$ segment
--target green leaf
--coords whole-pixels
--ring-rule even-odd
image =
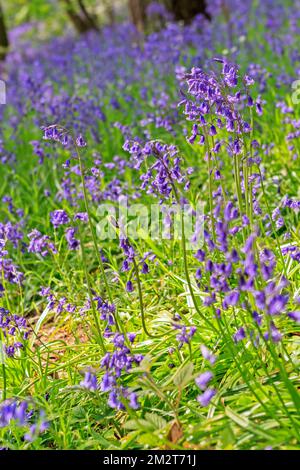
[[[167,421],[159,415],[155,413],[146,413],[145,415],[145,419],[154,426],[156,430],[159,430],[165,428],[167,424]]]
[[[178,387],[182,389],[191,381],[193,375],[194,367],[193,363],[189,362],[188,363],[180,367],[176,372],[173,377],[173,383]]]
[[[42,313],[38,320],[34,329],[35,337],[36,337],[40,329],[48,314],[51,313],[51,309],[50,311],[48,305]]]
[[[227,406],[225,410],[225,414],[234,422],[240,427],[249,431],[256,435],[257,435],[266,439],[274,439],[274,437],[272,433],[265,430],[257,426],[248,419],[249,418],[243,417],[237,413]]]
[[[152,432],[155,431],[155,426],[150,422],[146,420],[142,419],[135,419],[137,420],[131,419],[133,420],[129,420],[122,426],[126,429],[133,430],[148,431]]]

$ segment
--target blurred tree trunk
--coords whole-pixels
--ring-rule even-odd
[[[170,0],[167,2],[167,6],[174,16],[175,20],[179,21],[180,20],[187,24],[198,14],[203,14],[208,20],[210,17],[206,10],[208,0]]]
[[[109,23],[111,26],[114,25],[116,20],[115,16],[115,12],[114,5],[112,0],[105,0],[105,9],[107,17],[108,17]]]
[[[98,27],[96,21],[90,13],[87,10],[84,4],[83,0],[77,0],[78,8],[79,6],[79,11],[74,8],[74,3],[70,0],[62,0],[66,7],[66,11],[73,25],[77,32],[81,34],[86,32],[90,30],[98,30]]]
[[[145,28],[146,16],[147,0],[128,0],[129,14],[130,12],[131,19],[133,23],[136,27],[138,31],[143,32]]]
[[[178,21],[182,21],[186,24],[190,23],[195,16],[199,14],[203,14],[207,19],[211,19],[206,9],[208,4],[208,0],[162,0],[162,2],[170,13],[172,13],[175,20]],[[128,5],[131,18],[132,21],[139,31],[143,32],[147,21],[147,15],[146,13],[147,7],[151,2],[151,0],[128,0]]]
[[[87,10],[83,2],[83,0],[77,0],[83,17],[85,21],[90,27],[90,29],[93,29],[98,30],[98,26],[95,19]]]
[[[7,52],[9,46],[9,42],[4,15],[1,3],[0,4],[0,60],[3,61],[5,60]]]

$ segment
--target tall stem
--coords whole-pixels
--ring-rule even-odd
[[[198,307],[196,299],[193,290],[188,269],[188,265],[186,249],[186,240],[185,236],[184,217],[183,212],[184,211],[180,210],[181,218],[181,241],[183,253],[184,269],[187,282],[190,294],[192,298],[194,306],[197,312],[202,319],[216,332],[218,332],[217,328],[216,328],[210,320],[208,320]]]
[[[172,187],[174,196],[176,201],[180,208],[181,226],[181,243],[183,252],[184,268],[186,278],[190,295],[191,295],[195,309],[201,318],[216,332],[218,332],[217,328],[213,324],[210,320],[208,320],[198,307],[192,286],[188,269],[188,265],[186,249],[186,242],[184,220],[184,216],[182,208],[180,203],[180,199],[175,185],[172,177],[165,163],[161,160],[162,164],[163,164],[168,176],[170,183]],[[212,224],[214,226],[213,221]]]
[[[102,261],[98,247],[95,231],[93,225],[89,206],[88,201],[88,197],[87,192],[84,175],[84,170],[81,155],[75,140],[73,139],[76,151],[78,158],[80,168],[81,180],[83,189],[84,199],[85,208],[88,215],[88,221],[92,237],[97,260],[99,264],[102,276],[109,298],[110,302],[113,303],[113,299],[104,268],[103,261]]]
[[[282,253],[280,244],[276,230],[276,228],[273,221],[271,212],[264,186],[262,174],[259,166],[258,165],[258,169],[260,176],[260,181],[262,190],[267,208],[267,210],[272,227],[272,230],[275,237],[277,246],[279,251],[279,254],[283,264],[283,268],[285,276],[287,277],[287,272],[284,258]]]
[[[212,183],[212,179],[211,158],[211,152],[209,147],[208,134],[204,126],[204,132],[206,145],[207,159],[207,164],[209,191],[209,202],[210,212],[211,226],[213,238],[214,243],[216,239],[215,230],[214,220],[213,209],[213,204]]]
[[[3,346],[0,342],[0,347],[1,349],[0,354],[0,358],[2,365],[3,384],[3,401],[6,400],[7,394],[7,384],[6,371],[5,362],[4,364],[5,358],[5,353],[3,347]]]
[[[251,160],[250,162],[248,179],[249,197],[249,211],[250,227],[252,230],[253,226],[253,205],[252,184],[251,178],[252,174],[252,169],[253,161],[252,163],[253,153],[253,148],[252,144],[254,131],[254,125],[253,110],[252,107],[250,111],[251,115],[251,127],[250,148],[250,156]]]
[[[99,339],[103,354],[105,354],[106,350],[101,330],[98,313],[96,312],[95,305],[92,292],[87,265],[86,257],[81,234],[80,230],[79,229],[80,245],[82,258],[82,262],[84,267],[85,276],[88,289],[89,298],[95,323]]]
[[[156,337],[156,335],[152,335],[148,330],[145,319],[145,313],[143,299],[141,284],[139,274],[138,267],[136,262],[134,258],[133,260],[134,271],[135,273],[137,282],[139,299],[141,313],[141,317],[143,329],[146,335],[150,337]]]
[[[232,338],[230,334],[229,328],[224,315],[224,320],[226,331],[225,331],[219,318],[217,318],[221,333],[225,339],[227,337],[226,332],[227,330],[228,338],[228,346],[230,350],[234,362],[235,362],[236,366],[249,389],[260,404],[265,411],[267,415],[273,415],[275,420],[280,424],[281,424],[277,417],[271,413],[269,409],[265,404],[260,397],[256,392],[255,388],[252,386],[251,382],[252,381],[248,379],[248,371],[244,371],[241,366],[239,361],[238,361],[235,348],[232,345]]]

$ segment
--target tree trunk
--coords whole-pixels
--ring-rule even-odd
[[[107,17],[108,17],[109,23],[112,27],[114,25],[116,21],[114,5],[112,1],[110,0],[106,1],[105,2],[105,9]]]
[[[6,57],[7,52],[9,45],[9,41],[5,22],[4,15],[1,3],[0,4],[0,61],[4,61]]]
[[[209,0],[163,0],[162,2],[170,13],[172,13],[173,17],[175,21],[182,21],[186,24],[190,23],[195,16],[199,14],[203,15],[210,20],[211,18],[206,9]],[[147,21],[147,17],[146,13],[147,7],[152,0],[128,0],[129,11],[132,21],[139,31],[143,32]]]
[[[179,21],[183,21],[187,24],[191,22],[194,17],[199,14],[203,14],[207,19],[211,19],[209,15],[206,10],[207,4],[207,0],[169,0],[167,6],[174,16],[175,20]]]
[[[94,18],[87,10],[83,2],[83,0],[77,0],[78,2],[78,4],[82,13],[82,15],[86,23],[86,24],[90,26],[90,29],[93,29],[98,30],[98,26],[95,19]]]
[[[80,9],[80,13],[75,10],[71,0],[62,0],[66,6],[66,11],[73,25],[77,32],[81,34],[93,29],[98,31],[98,27],[93,17],[88,13],[82,0],[78,0],[78,4]]]
[[[129,10],[132,22],[136,27],[138,31],[143,32],[145,28],[146,14],[147,1],[143,0],[129,0],[128,3]]]

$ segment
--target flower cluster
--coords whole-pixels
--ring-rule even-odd
[[[254,84],[254,80],[247,75],[242,78],[242,87],[238,88],[239,82],[239,71],[237,66],[228,62],[223,59],[216,59],[214,60],[222,64],[222,72],[220,76],[213,72],[208,73],[199,68],[192,68],[191,72],[186,75],[186,79],[188,87],[188,94],[193,97],[193,101],[185,97],[179,104],[184,106],[184,112],[188,120],[197,122],[193,125],[192,134],[188,141],[193,144],[197,136],[199,136],[199,143],[203,145],[209,136],[216,137],[219,132],[222,136],[222,129],[226,129],[228,133],[235,136],[233,141],[230,145],[231,152],[237,154],[241,153],[243,144],[240,135],[251,132],[251,127],[249,123],[243,119],[241,111],[245,106],[251,108],[255,104],[249,92],[249,87]],[[260,100],[256,100],[256,109],[258,113],[262,113]],[[217,142],[214,148],[214,152],[218,152],[222,142]],[[235,94],[231,94],[233,89]]]
[[[146,252],[141,259],[138,259],[135,251],[132,245],[126,237],[121,237],[120,242],[120,247],[122,251],[125,256],[121,269],[124,273],[134,269],[134,263],[136,263],[137,267],[141,266],[140,270],[141,274],[149,274],[149,266],[148,261],[153,261],[157,256],[151,252]],[[134,290],[132,281],[133,280],[129,279],[126,284],[126,290],[131,293]]]
[[[105,372],[99,385],[96,375],[89,371],[85,372],[84,380],[81,381],[80,386],[91,391],[99,390],[103,392],[109,393],[108,400],[108,406],[121,410],[126,410],[126,404],[133,409],[139,408],[137,394],[121,384],[121,379],[125,373],[129,373],[134,365],[139,365],[143,358],[141,354],[132,354],[129,348],[125,343],[125,339],[123,334],[118,332],[113,335],[108,335],[112,337],[113,352],[107,352],[101,361],[101,366]],[[127,338],[130,344],[134,342],[136,334],[132,333],[128,333]],[[111,316],[110,308],[108,307],[108,317],[104,314],[105,320]]]
[[[174,318],[173,327],[176,330],[178,330],[178,335],[177,333],[176,338],[178,342],[178,348],[180,349],[182,348],[184,344],[189,344],[192,338],[195,334],[197,330],[198,329],[194,326],[187,327],[186,325],[179,324],[181,323],[178,322],[182,319],[181,318],[179,314],[175,314]]]
[[[111,304],[103,300],[101,297],[98,296],[93,299],[96,303],[97,309],[99,311],[100,315],[100,319],[107,322],[107,326],[105,332],[105,336],[110,336],[111,334],[111,327],[116,324],[115,323],[115,319],[114,317],[116,309],[115,304]]]
[[[16,248],[20,246],[23,238],[23,233],[21,229],[21,223],[14,224],[8,221],[9,222],[4,223],[0,223],[0,239],[6,242],[10,242],[14,248]]]
[[[2,239],[0,239],[0,272],[2,272],[2,279],[7,280],[9,283],[14,284],[21,285],[23,280],[24,275],[8,256],[8,252],[5,248],[7,243]],[[5,289],[2,281],[0,284],[0,297],[2,296]]]
[[[135,163],[134,168],[139,170],[144,162],[147,163],[147,172],[139,176],[142,181],[141,189],[146,190],[147,194],[152,194],[164,200],[169,198],[172,194],[176,198],[176,193],[175,184],[184,185],[184,190],[188,190],[190,183],[186,175],[192,172],[191,168],[186,171],[182,170],[182,159],[176,146],[163,144],[159,141],[150,141],[143,145],[137,141],[126,141],[123,148],[133,156]],[[155,161],[150,165],[151,159]]]
[[[57,251],[56,248],[54,244],[47,235],[42,235],[37,229],[33,229],[28,235],[30,241],[28,246],[27,248],[28,252],[36,253],[40,253],[43,257],[49,254],[50,253],[54,254],[58,252]]]
[[[167,21],[172,21],[173,17],[173,15],[166,9],[165,5],[162,4],[156,1],[152,1],[147,7],[147,17],[149,17],[153,20],[157,17],[161,18]]]
[[[75,238],[75,235],[77,231],[77,228],[72,227],[68,227],[65,232],[65,236],[70,250],[76,250],[79,248],[80,244],[79,240]]]
[[[42,409],[37,413],[35,409],[32,407],[32,403],[29,401],[7,400],[0,405],[0,428],[9,427],[14,423],[18,426],[28,428],[24,435],[24,440],[31,442],[48,429],[49,424],[45,417],[45,413]]]
[[[40,291],[41,296],[46,298],[48,302],[47,308],[52,311],[54,311],[58,314],[62,314],[63,312],[72,313],[72,314],[77,311],[77,308],[75,304],[68,302],[67,298],[65,297],[58,298],[51,290],[50,287],[42,287]]]
[[[205,293],[203,300],[205,306],[212,307],[215,317],[225,314],[227,310],[233,310],[239,308],[248,313],[249,322],[251,317],[252,327],[247,322],[239,326],[233,335],[233,341],[237,343],[245,339],[250,332],[251,336],[256,325],[263,327],[265,339],[271,339],[275,342],[280,341],[281,337],[274,322],[274,317],[285,314],[289,300],[289,296],[287,291],[288,281],[282,276],[278,282],[275,277],[276,257],[270,248],[264,247],[259,252],[257,246],[258,234],[257,230],[250,234],[241,248],[237,249],[235,243],[235,235],[241,231],[243,223],[247,228],[249,220],[238,221],[239,213],[231,201],[227,202],[222,211],[222,195],[216,199],[215,218],[215,240],[212,239],[212,234],[206,231],[204,232],[205,246],[194,255],[202,267],[197,268],[195,276],[200,287]],[[271,336],[266,316],[271,318]]]
[[[65,211],[63,210],[56,210],[50,213],[50,218],[51,222],[55,228],[56,228],[61,225],[65,225],[65,224],[69,223],[69,217]]]
[[[108,404],[113,408],[121,409],[125,409],[123,401],[127,400],[130,407],[134,409],[138,408],[137,397],[136,392],[131,392],[126,388],[119,384],[119,380],[124,373],[128,373],[134,364],[138,366],[143,359],[143,356],[139,354],[132,354],[128,346],[126,345],[124,335],[117,332],[114,336],[112,340],[114,351],[106,353],[101,361],[101,365],[106,371],[102,379],[100,386],[101,391],[105,392],[109,392]],[[132,345],[135,339],[135,334],[128,333],[127,338]]]
[[[11,314],[6,308],[0,307],[0,328],[6,341],[5,348],[6,354],[10,357],[14,357],[18,350],[24,347],[24,343],[22,343],[28,339],[30,329],[25,318],[21,316],[15,314]]]
[[[210,369],[200,374],[195,380],[196,384],[203,393],[197,396],[197,401],[202,405],[200,406],[205,407],[209,405],[212,399],[217,393],[215,388],[209,387],[209,384],[214,377],[214,376]],[[206,346],[202,344],[201,351],[204,359],[208,361],[212,365],[216,362],[216,358]]]

